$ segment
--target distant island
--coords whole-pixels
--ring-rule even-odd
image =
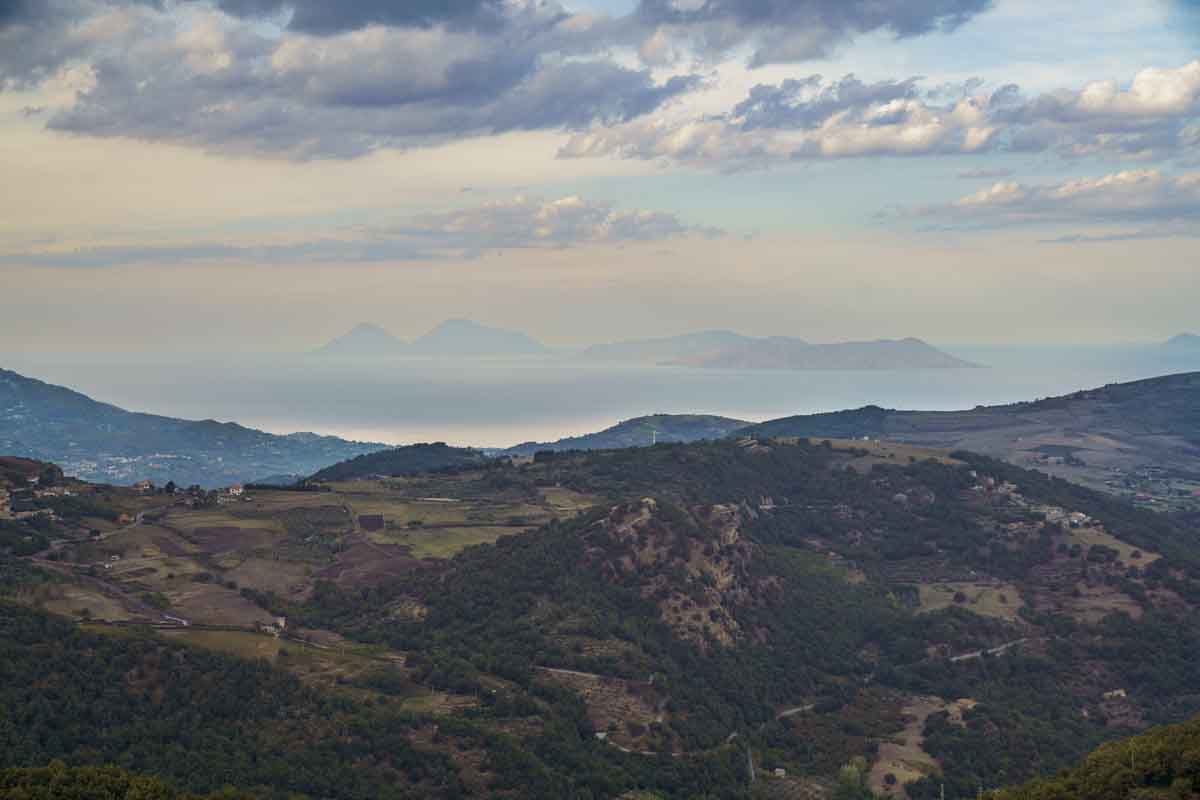
[[[546,347],[525,333],[489,327],[467,319],[450,319],[410,343],[396,337],[378,325],[363,323],[314,351],[313,355],[328,357],[429,356],[436,357],[485,357],[545,355],[548,351]]]
[[[980,366],[947,354],[918,339],[885,340],[816,344],[792,337],[753,338],[729,331],[714,330],[663,338],[625,341],[590,347],[582,355],[589,360],[617,362],[634,362],[713,369],[768,370],[869,370],[958,369]]]
[[[1173,337],[1164,344],[1164,347],[1169,350],[1179,352],[1189,352],[1200,353],[1200,335],[1188,333],[1183,333]]]
[[[716,369],[759,370],[892,370],[973,368],[980,366],[950,355],[917,338],[816,344],[794,337],[777,336],[758,338],[727,330],[706,330],[668,337],[627,340],[589,346],[576,356],[588,362],[626,363]],[[332,358],[367,358],[412,356],[446,358],[489,358],[547,356],[552,351],[536,339],[523,332],[489,327],[467,319],[451,319],[411,342],[400,339],[378,325],[363,322],[345,334],[312,351],[313,355]]]

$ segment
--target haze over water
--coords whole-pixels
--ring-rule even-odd
[[[217,358],[146,359],[9,353],[0,364],[31,377],[62,385],[123,408],[185,418],[227,420],[277,433],[307,431],[396,444],[426,441],[499,448],[531,440],[546,441],[599,430],[624,419],[651,413],[710,413],[757,421],[795,414],[838,410],[872,404],[891,408],[949,410],[1035,399],[1098,386],[1200,368],[1200,355],[1169,355],[1152,346],[1051,348],[949,347],[945,348],[954,354],[988,366],[983,369],[892,371],[737,371],[588,363],[561,358],[514,360],[432,360],[410,359],[331,360],[297,356],[235,355]]]

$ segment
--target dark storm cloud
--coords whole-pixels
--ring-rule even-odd
[[[465,136],[551,129],[583,129],[595,123],[614,124],[629,121],[694,88],[698,78],[678,77],[657,84],[647,71],[631,70],[606,61],[571,61],[549,65],[517,55],[496,57],[497,68],[464,83],[452,78],[427,85],[379,82],[377,73],[350,68],[333,78],[329,72],[261,76],[251,67],[240,73],[234,64],[222,75],[197,77],[175,59],[154,71],[133,70],[122,60],[100,63],[96,88],[82,95],[73,107],[58,112],[49,120],[50,129],[94,136],[121,136],[194,145],[214,151],[233,151],[295,159],[356,157],[384,147],[402,148],[436,143]]]
[[[7,23],[0,31],[0,89],[34,87],[67,63],[87,64],[75,103],[45,112],[48,128],[80,135],[122,137],[187,144],[214,151],[248,153],[298,159],[355,157],[378,149],[423,146],[463,137],[529,130],[580,129],[595,124],[621,123],[650,112],[699,85],[698,77],[678,76],[659,82],[647,71],[619,65],[603,51],[604,22],[570,20],[555,3],[503,4],[507,14],[502,27],[422,26],[436,7],[445,15],[466,15],[469,4],[311,4],[309,21],[324,8],[337,9],[348,26],[392,9],[391,22],[409,21],[416,27],[378,26],[320,37],[286,32],[279,37],[198,4],[189,28],[179,28],[177,16],[157,11],[162,2],[123,0],[48,0],[40,4],[1,0]],[[280,4],[268,0],[226,0],[228,9],[249,15],[270,12]],[[476,10],[501,7],[490,1],[473,4]]]
[[[87,54],[87,44],[69,35],[69,26],[75,20],[86,17],[93,7],[81,0],[0,0],[0,92],[6,88],[28,88],[51,76],[61,65]]]
[[[643,19],[653,24],[689,24],[720,21],[732,21],[747,27],[783,27],[818,20],[831,30],[862,33],[887,28],[902,36],[916,36],[939,29],[954,29],[991,6],[991,0],[707,0],[695,8],[681,7],[670,0],[641,0],[637,13]]]
[[[870,105],[917,97],[919,93],[917,86],[920,79],[916,77],[901,81],[885,81],[867,85],[851,74],[838,81],[826,85],[822,76],[814,75],[804,79],[787,79],[777,86],[759,84],[751,89],[747,98],[735,107],[732,115],[740,120],[743,129],[750,130],[761,128],[809,128],[818,126],[835,114]]]
[[[360,29],[373,24],[406,27],[426,27],[444,23],[477,27],[499,27],[505,20],[503,0],[219,0],[216,5],[227,13],[244,18],[275,17],[281,14],[289,14],[288,29],[316,35],[327,35]]]
[[[713,53],[722,52],[753,39],[756,49],[752,65],[801,61],[825,55],[838,45],[857,35],[887,30],[899,37],[914,37],[937,31],[951,31],[992,6],[992,0],[706,0],[698,5],[683,5],[673,0],[641,0],[635,15],[645,28],[665,27],[698,39],[701,47]]]

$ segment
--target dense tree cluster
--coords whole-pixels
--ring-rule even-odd
[[[1200,717],[1187,723],[1159,728],[1129,739],[1104,745],[1086,758],[1082,764],[1051,779],[1039,780],[1018,788],[997,792],[989,796],[989,800],[1153,800],[1192,800],[1200,796]]]

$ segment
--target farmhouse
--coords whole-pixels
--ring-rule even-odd
[[[228,495],[232,497],[241,497],[244,493],[244,487],[240,484],[236,484],[229,487],[227,491]]]

